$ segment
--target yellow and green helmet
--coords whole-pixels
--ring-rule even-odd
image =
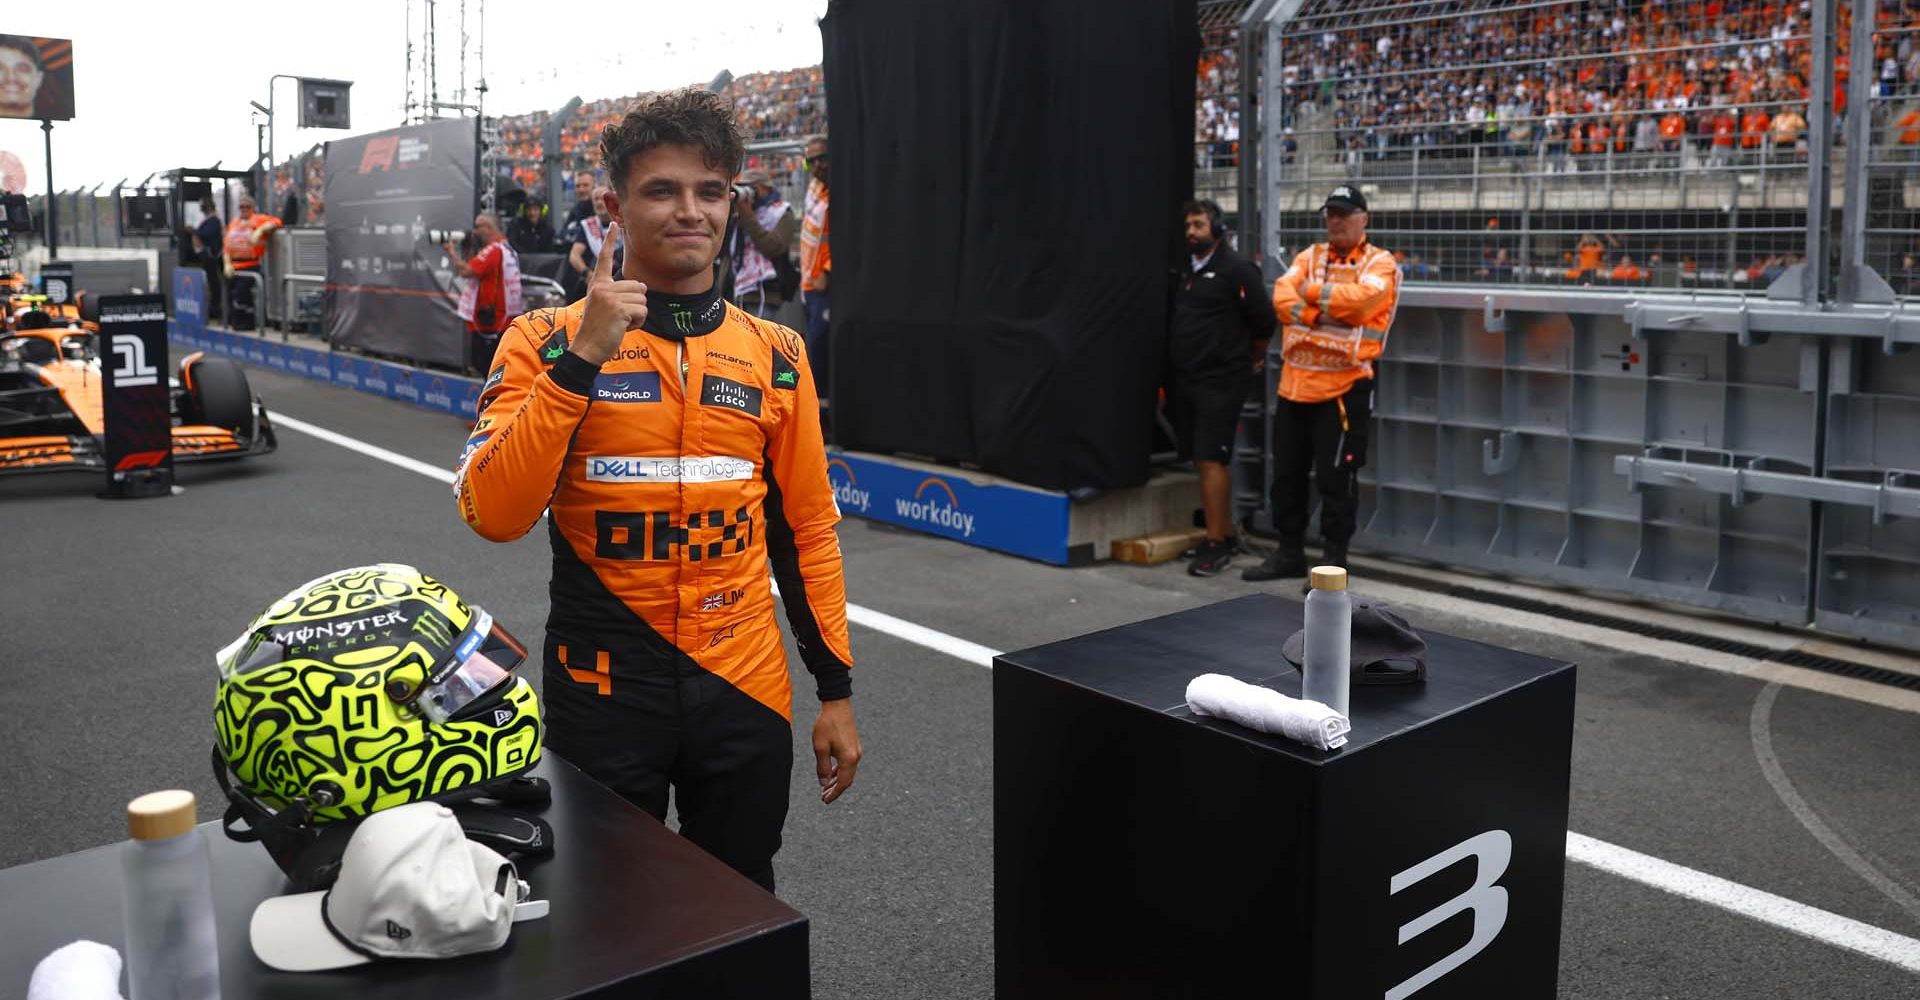
[[[296,588],[277,601],[216,655],[219,677],[215,706],[216,750],[241,791],[278,813],[293,810],[313,824],[352,820],[386,808],[427,799],[460,798],[529,769],[540,757],[543,731],[537,695],[513,670],[525,659],[525,647],[485,611],[463,601],[445,584],[407,565],[379,564],[337,571]]]

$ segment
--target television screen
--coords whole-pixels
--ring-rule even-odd
[[[73,54],[71,40],[18,35],[0,34],[0,118],[68,120],[74,118]]]
[[[162,235],[168,232],[166,196],[154,194],[133,194],[121,196],[121,230],[123,235]]]

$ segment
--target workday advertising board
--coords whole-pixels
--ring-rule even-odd
[[[1068,499],[1062,494],[1006,483],[980,485],[945,470],[937,471],[829,450],[828,475],[842,516],[868,518],[982,547],[1061,565],[1068,564]]]

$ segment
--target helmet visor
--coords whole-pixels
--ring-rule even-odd
[[[463,710],[510,680],[511,673],[526,657],[526,648],[482,609],[475,608],[472,622],[456,644],[452,654],[434,669],[414,700],[415,707],[429,720],[440,723],[459,717]]]

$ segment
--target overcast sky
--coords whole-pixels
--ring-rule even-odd
[[[352,131],[296,129],[297,86],[289,80],[276,83],[277,158],[326,140],[401,125],[407,77],[407,0],[329,0],[301,5],[223,0],[162,7],[130,0],[75,0],[42,4],[14,0],[0,19],[0,33],[69,38],[74,41],[75,119],[53,125],[54,184],[60,190],[130,179],[183,166],[244,169],[256,156],[250,101],[268,104],[268,78],[277,73],[351,80]],[[576,94],[586,100],[708,81],[723,67],[736,74],[817,64],[822,52],[817,22],[828,0],[735,0],[722,4],[660,0],[565,4],[546,0],[486,0],[486,68],[488,113],[508,114],[558,106]],[[38,122],[0,119],[0,150],[15,152],[26,165],[30,193],[46,190],[43,138]],[[438,0],[440,98],[450,102],[458,85],[459,0]],[[469,33],[477,34],[479,0],[467,0]],[[469,86],[478,74],[478,62],[469,60]],[[417,23],[426,0],[412,0]]]

